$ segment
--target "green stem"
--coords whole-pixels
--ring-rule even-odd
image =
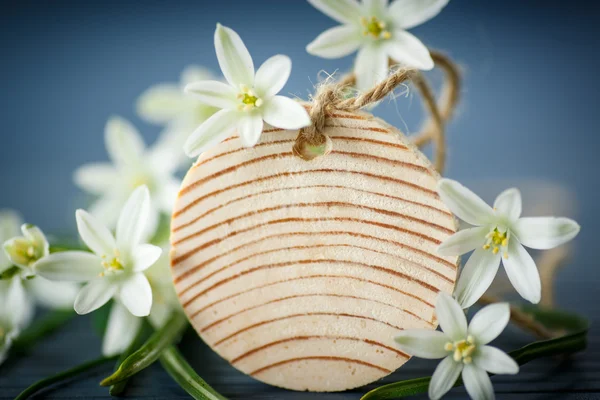
[[[119,366],[131,355],[142,345],[144,338],[146,334],[144,327],[145,326],[141,326],[136,336],[136,337],[130,345],[119,357],[116,364],[115,369],[118,370]],[[109,387],[109,394],[112,396],[118,396],[122,394],[125,390],[130,379],[125,379]]]
[[[523,365],[535,359],[573,353],[584,350],[587,345],[587,335],[588,325],[586,320],[576,315],[558,311],[546,310],[533,306],[523,306],[522,309],[548,328],[554,330],[563,330],[570,332],[564,336],[547,340],[534,342],[514,351],[508,353],[519,365]],[[423,377],[410,380],[397,382],[379,387],[365,394],[360,400],[387,400],[400,398],[427,392],[431,377]],[[459,378],[453,387],[461,386],[463,381]]]
[[[42,338],[50,334],[62,326],[76,315],[73,310],[56,310],[51,311],[42,318],[35,322],[21,333],[14,343],[12,349],[17,352],[23,353],[27,351],[38,341]]]
[[[176,382],[193,398],[197,400],[228,400],[216,391],[199,376],[196,373],[180,353],[175,346],[170,346],[161,354],[160,361],[163,367]]]
[[[136,374],[150,365],[159,358],[163,350],[178,340],[188,326],[186,317],[177,311],[171,317],[162,328],[154,333],[139,350],[127,357],[115,373],[103,380],[100,384],[102,386],[110,386],[122,381]]]
[[[89,361],[67,370],[45,379],[39,381],[30,386],[18,395],[14,400],[23,400],[27,398],[40,390],[53,384],[67,379],[92,369],[107,362],[114,361],[118,357],[103,357]]]

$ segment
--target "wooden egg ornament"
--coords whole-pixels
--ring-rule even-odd
[[[338,112],[328,115],[324,132],[331,140],[332,152],[307,162],[291,152],[298,132],[267,128],[255,148],[244,148],[238,137],[230,138],[200,156],[183,181],[173,215],[171,261],[176,290],[191,323],[205,342],[237,369],[265,383],[293,390],[340,391],[365,385],[392,373],[410,358],[395,346],[394,338],[402,329],[437,329],[434,306],[438,291],[452,292],[456,280],[458,258],[437,255],[436,247],[456,231],[455,219],[435,192],[439,176],[429,161],[397,129],[365,112]]]

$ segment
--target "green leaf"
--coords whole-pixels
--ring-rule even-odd
[[[175,346],[170,346],[161,354],[160,361],[163,367],[176,382],[193,398],[197,400],[227,400],[200,377],[196,373],[180,353]]]
[[[150,328],[147,323],[144,323],[139,330],[134,340],[126,350],[120,355],[115,367],[115,370],[118,370],[119,366],[132,354],[140,348],[144,342],[144,339],[149,335]],[[109,387],[109,394],[112,396],[118,396],[122,394],[126,389],[129,379],[126,379]]]
[[[0,280],[6,280],[11,279],[15,276],[19,274],[22,270],[20,268],[16,266],[12,266],[5,270],[0,274]]]
[[[565,331],[564,336],[547,340],[534,342],[519,349],[508,353],[519,365],[523,365],[530,361],[539,358],[573,353],[584,350],[587,345],[587,333],[589,324],[586,319],[574,314],[555,310],[544,309],[534,305],[526,305],[519,307],[528,314],[536,321],[542,324],[551,331]],[[415,379],[397,382],[379,387],[365,394],[360,400],[383,400],[396,399],[427,392],[431,377],[423,377]],[[463,384],[460,379],[454,384],[454,388]]]
[[[149,366],[160,357],[162,351],[179,339],[188,325],[187,318],[179,312],[175,312],[162,328],[154,333],[139,350],[129,356],[112,375],[104,379],[100,384],[102,386],[110,386],[129,378]]]

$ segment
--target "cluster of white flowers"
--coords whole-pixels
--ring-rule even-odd
[[[90,251],[51,251],[45,235],[38,227],[24,223],[13,211],[0,211],[0,238],[4,251],[0,254],[0,362],[4,359],[11,343],[32,318],[35,303],[50,308],[73,307],[78,314],[87,314],[112,301],[102,351],[107,356],[120,353],[131,344],[141,324],[141,317],[148,317],[154,326],[161,326],[170,314],[178,311],[180,306],[170,277],[167,244],[150,242],[155,235],[161,214],[170,216],[180,183],[176,173],[185,162],[181,149],[190,157],[195,157],[237,132],[240,142],[248,148],[257,144],[266,124],[283,129],[300,129],[311,124],[308,113],[300,103],[278,94],[288,81],[293,63],[286,55],[276,55],[268,59],[255,71],[253,60],[240,36],[230,28],[217,24],[214,40],[217,59],[226,82],[214,80],[209,72],[197,66],[184,69],[180,84],[161,84],[153,86],[141,95],[137,104],[138,114],[149,122],[163,125],[165,130],[154,146],[147,148],[139,132],[127,121],[118,117],[111,118],[106,125],[105,140],[111,163],[92,163],[79,168],[73,177],[77,185],[97,198],[90,211],[76,210],[78,234]],[[541,283],[535,263],[524,247],[550,249],[573,239],[581,229],[575,221],[565,218],[521,218],[521,197],[518,189],[509,189],[499,195],[492,208],[471,191],[455,181],[443,178],[437,187],[440,197],[457,217],[474,227],[459,231],[439,246],[439,255],[456,256],[474,251],[460,274],[453,297],[445,293],[438,294],[435,310],[442,331],[421,330],[405,331],[395,339],[399,347],[411,355],[426,358],[444,358],[431,378],[429,397],[436,400],[449,391],[461,374],[469,395],[476,399],[492,399],[494,395],[488,372],[496,374],[516,374],[519,366],[505,353],[487,344],[502,333],[510,318],[509,306],[504,303],[487,306],[476,314],[468,326],[464,310],[474,304],[488,289],[502,261],[511,283],[522,297],[535,304],[540,301]],[[389,60],[402,65],[427,70],[434,67],[428,48],[406,30],[426,22],[440,12],[449,0],[365,0],[309,0],[310,4],[342,24],[324,32],[306,47],[309,53],[326,58],[344,57],[358,50],[354,69],[359,90],[367,89],[384,79],[389,70]]]

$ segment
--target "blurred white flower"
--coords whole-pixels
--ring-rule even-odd
[[[431,19],[437,15],[449,0],[395,0],[388,6],[388,0],[363,0],[361,4],[355,0],[309,0],[310,4],[343,25],[326,30],[307,46],[307,53],[329,59],[344,57],[358,50],[354,68],[357,79],[357,87],[360,91],[369,89],[388,75],[388,58],[404,66],[427,70],[433,69],[434,64],[429,52],[420,40],[406,31]]]
[[[0,273],[13,266],[19,267],[18,278],[23,280],[22,285],[27,293],[24,299],[23,307],[29,308],[28,313],[33,314],[35,303],[43,307],[63,309],[71,306],[78,290],[78,285],[68,282],[52,282],[40,277],[36,276],[34,270],[36,262],[49,254],[49,245],[45,236],[38,227],[28,224],[22,224],[22,219],[16,212],[9,210],[0,211],[0,243],[3,243],[3,251],[0,251]],[[23,236],[18,236],[21,232]]]
[[[133,192],[120,213],[115,236],[92,215],[83,210],[77,210],[76,215],[78,230],[82,239],[93,253],[81,251],[70,251],[55,253],[35,263],[35,272],[50,280],[65,281],[88,282],[80,291],[75,301],[74,308],[77,313],[86,314],[95,310],[107,303],[112,297],[117,297],[134,316],[147,316],[151,310],[152,296],[150,285],[143,272],[159,258],[162,250],[155,245],[141,243],[150,210],[150,195],[147,186],[140,186]]]
[[[265,122],[277,128],[290,129],[298,129],[311,124],[307,111],[297,102],[287,97],[277,95],[287,82],[291,71],[291,61],[287,56],[277,55],[267,59],[255,73],[253,61],[245,45],[237,33],[231,29],[218,24],[214,36],[215,48],[219,64],[223,74],[229,84],[217,81],[200,81],[187,85],[185,90],[196,95],[200,101],[221,109],[199,126],[191,135],[185,144],[184,150],[189,157],[194,157],[232,135],[236,129],[244,146],[252,148],[259,140]]]
[[[177,159],[179,168],[190,162],[183,150],[184,143],[191,132],[203,122],[215,113],[219,109],[200,101],[193,96],[184,92],[184,88],[190,83],[200,81],[213,80],[214,76],[208,69],[193,65],[185,68],[181,75],[180,83],[161,83],[148,88],[137,100],[137,112],[145,120],[165,127],[152,149],[158,152],[168,152],[165,156]]]
[[[533,303],[539,303],[541,294],[540,277],[534,261],[522,245],[535,249],[550,249],[567,242],[578,234],[580,227],[575,221],[565,218],[544,217],[520,218],[522,209],[521,194],[516,188],[505,190],[496,198],[493,209],[474,193],[456,181],[443,178],[438,185],[438,191],[442,200],[458,218],[475,227],[461,230],[439,245],[438,253],[442,255],[455,256],[475,250],[461,272],[455,291],[455,296],[462,307],[467,308],[476,302],[490,286],[498,270],[501,260],[511,283],[522,297]]]
[[[13,210],[5,209],[0,211],[0,244],[4,244],[8,240],[20,234],[20,226],[23,224],[21,216]],[[4,251],[0,251],[0,274],[15,265]]]
[[[428,330],[407,330],[400,333],[395,339],[401,350],[417,357],[429,359],[443,359],[434,372],[429,387],[429,398],[439,399],[450,390],[461,373],[467,391],[472,399],[494,399],[494,394],[492,384],[487,372],[495,374],[516,374],[519,370],[517,363],[504,352],[487,344],[499,336],[509,322],[510,311],[508,303],[497,303],[485,307],[475,314],[468,326],[461,306],[446,293],[440,292],[436,301],[436,315],[443,332]]]
[[[144,272],[150,283],[153,293],[153,305],[149,316],[149,320],[153,327],[158,328],[164,325],[173,312],[183,312],[182,308],[174,288],[170,265],[169,248],[169,244],[162,247],[163,251],[159,260]]]
[[[87,164],[77,169],[74,175],[75,183],[84,190],[99,197],[90,209],[90,213],[102,221],[110,228],[114,228],[118,220],[119,212],[132,192],[141,185],[146,185],[150,191],[153,201],[148,217],[149,221],[146,225],[146,237],[150,237],[156,229],[160,212],[170,215],[180,186],[180,180],[173,175],[178,168],[179,162],[178,157],[172,157],[172,149],[168,147],[168,143],[161,143],[151,149],[147,149],[139,132],[127,121],[121,118],[113,117],[107,123],[105,133],[106,147],[112,163],[97,163]]]
[[[13,341],[26,326],[30,323],[32,315],[30,307],[28,306],[27,297],[19,277],[16,276],[11,279],[4,280],[0,280],[0,364],[4,361]]]

